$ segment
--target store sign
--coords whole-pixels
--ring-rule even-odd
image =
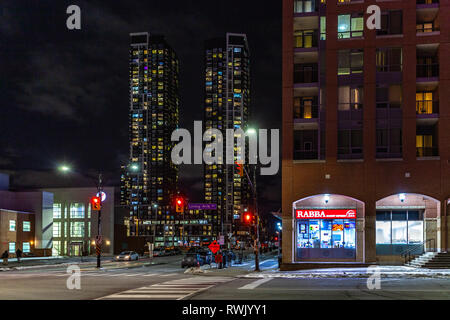
[[[356,209],[326,209],[320,210],[316,209],[314,210],[296,210],[296,219],[356,219]]]

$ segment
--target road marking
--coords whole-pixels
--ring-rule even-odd
[[[233,278],[227,277],[193,277],[191,278],[187,278],[167,281],[162,283],[152,285],[138,288],[117,293],[96,299],[99,300],[110,300],[125,299],[167,299],[180,300],[193,295],[194,294],[208,289],[217,284],[233,280]]]
[[[255,281],[249,284],[243,286],[237,289],[243,289],[250,290],[254,289],[259,286],[273,279],[274,278],[264,278]]]
[[[179,273],[168,273],[170,274],[164,274],[160,276],[162,277],[167,277],[176,275]]]

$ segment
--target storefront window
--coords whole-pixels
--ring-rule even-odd
[[[407,221],[392,221],[392,244],[406,244],[407,242]]]
[[[416,245],[423,244],[424,235],[423,212],[417,210],[403,211],[395,211],[385,210],[383,211],[377,211],[376,218],[376,250],[378,255],[399,255],[408,250],[414,249],[414,254],[421,254],[424,248]]]
[[[377,221],[376,224],[376,243],[379,244],[391,244],[391,221]]]
[[[356,224],[354,219],[335,219],[326,218],[322,219],[304,219],[298,220],[296,233],[297,235],[297,259],[322,259],[326,258],[335,259],[354,259],[356,254]]]
[[[424,231],[423,225],[423,221],[408,221],[408,243],[411,244],[416,244],[423,243],[423,229]]]

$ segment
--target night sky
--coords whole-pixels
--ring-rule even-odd
[[[12,188],[89,186],[92,182],[76,174],[63,178],[52,169],[65,161],[84,174],[91,174],[100,170],[105,173],[108,185],[119,185],[120,167],[128,159],[128,122],[129,98],[128,65],[129,33],[146,31],[152,34],[163,34],[180,59],[180,83],[181,87],[180,126],[193,132],[193,120],[203,120],[202,107],[204,85],[203,70],[203,43],[206,39],[222,36],[227,32],[246,33],[250,44],[252,75],[252,124],[260,128],[281,128],[281,1],[225,0],[122,1],[1,0],[0,8],[0,170],[12,173]],[[259,178],[261,208],[266,212],[280,208],[281,192],[281,174]],[[180,187],[192,201],[202,201],[202,166],[183,166],[180,170]],[[66,27],[66,8],[72,4],[80,5],[82,30],[69,31]]]

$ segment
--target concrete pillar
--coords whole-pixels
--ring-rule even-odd
[[[376,262],[376,231],[375,227],[376,215],[376,205],[374,200],[370,202],[366,202],[365,205],[364,231],[364,258],[363,262],[368,263],[372,262]]]
[[[293,240],[294,232],[294,219],[288,217],[283,216],[282,221],[283,230],[282,237],[282,263],[290,263],[294,262],[294,253],[296,248],[295,244]]]

